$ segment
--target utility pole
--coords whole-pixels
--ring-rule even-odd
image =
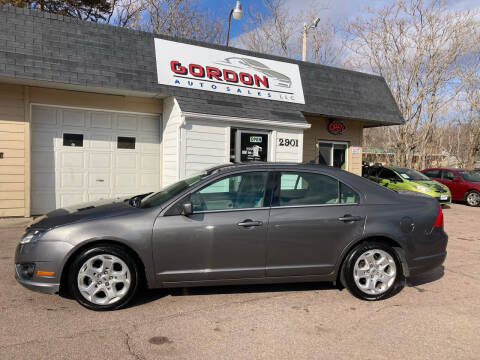
[[[305,22],[303,26],[303,37],[302,54],[302,61],[306,61],[307,47],[307,23]]]
[[[302,61],[306,61],[307,53],[307,39],[308,31],[316,28],[320,20],[320,18],[316,17],[310,26],[308,26],[306,22],[304,23],[303,28],[303,36],[302,55]]]

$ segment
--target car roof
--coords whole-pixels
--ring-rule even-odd
[[[432,170],[440,170],[457,171],[461,171],[465,169],[457,168],[441,167],[434,167],[430,168],[427,168],[421,171]]]
[[[311,163],[303,163],[281,162],[269,162],[251,161],[253,162],[239,163],[228,163],[220,165],[215,166],[206,170],[210,173],[216,172],[233,171],[239,169],[260,169],[283,168],[295,170],[299,169],[306,170],[316,170],[320,169],[335,172],[343,171],[337,168],[324,165],[315,164]]]

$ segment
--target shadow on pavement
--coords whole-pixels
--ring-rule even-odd
[[[133,307],[152,302],[167,296],[192,296],[207,295],[228,294],[263,293],[287,292],[298,291],[332,290],[337,290],[340,288],[330,283],[294,283],[290,284],[272,284],[250,285],[207,286],[205,287],[178,288],[160,289],[142,290],[127,307]]]
[[[426,273],[411,277],[407,280],[407,286],[412,287],[413,287],[417,286],[436,281],[443,277],[444,275],[444,266],[440,266]]]

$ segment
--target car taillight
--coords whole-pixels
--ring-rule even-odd
[[[441,227],[441,229],[444,225],[444,220],[442,208],[440,205],[439,208],[436,220],[435,219],[434,227]]]

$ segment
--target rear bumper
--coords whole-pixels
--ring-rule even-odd
[[[409,268],[409,276],[413,276],[418,275],[436,268],[442,265],[446,259],[447,251],[440,253],[432,255],[415,258],[413,259]]]
[[[419,243],[421,251],[418,252],[412,257],[408,261],[409,276],[413,276],[435,269],[443,264],[447,255],[447,251],[448,235],[444,232],[442,228],[434,228],[430,234]]]

